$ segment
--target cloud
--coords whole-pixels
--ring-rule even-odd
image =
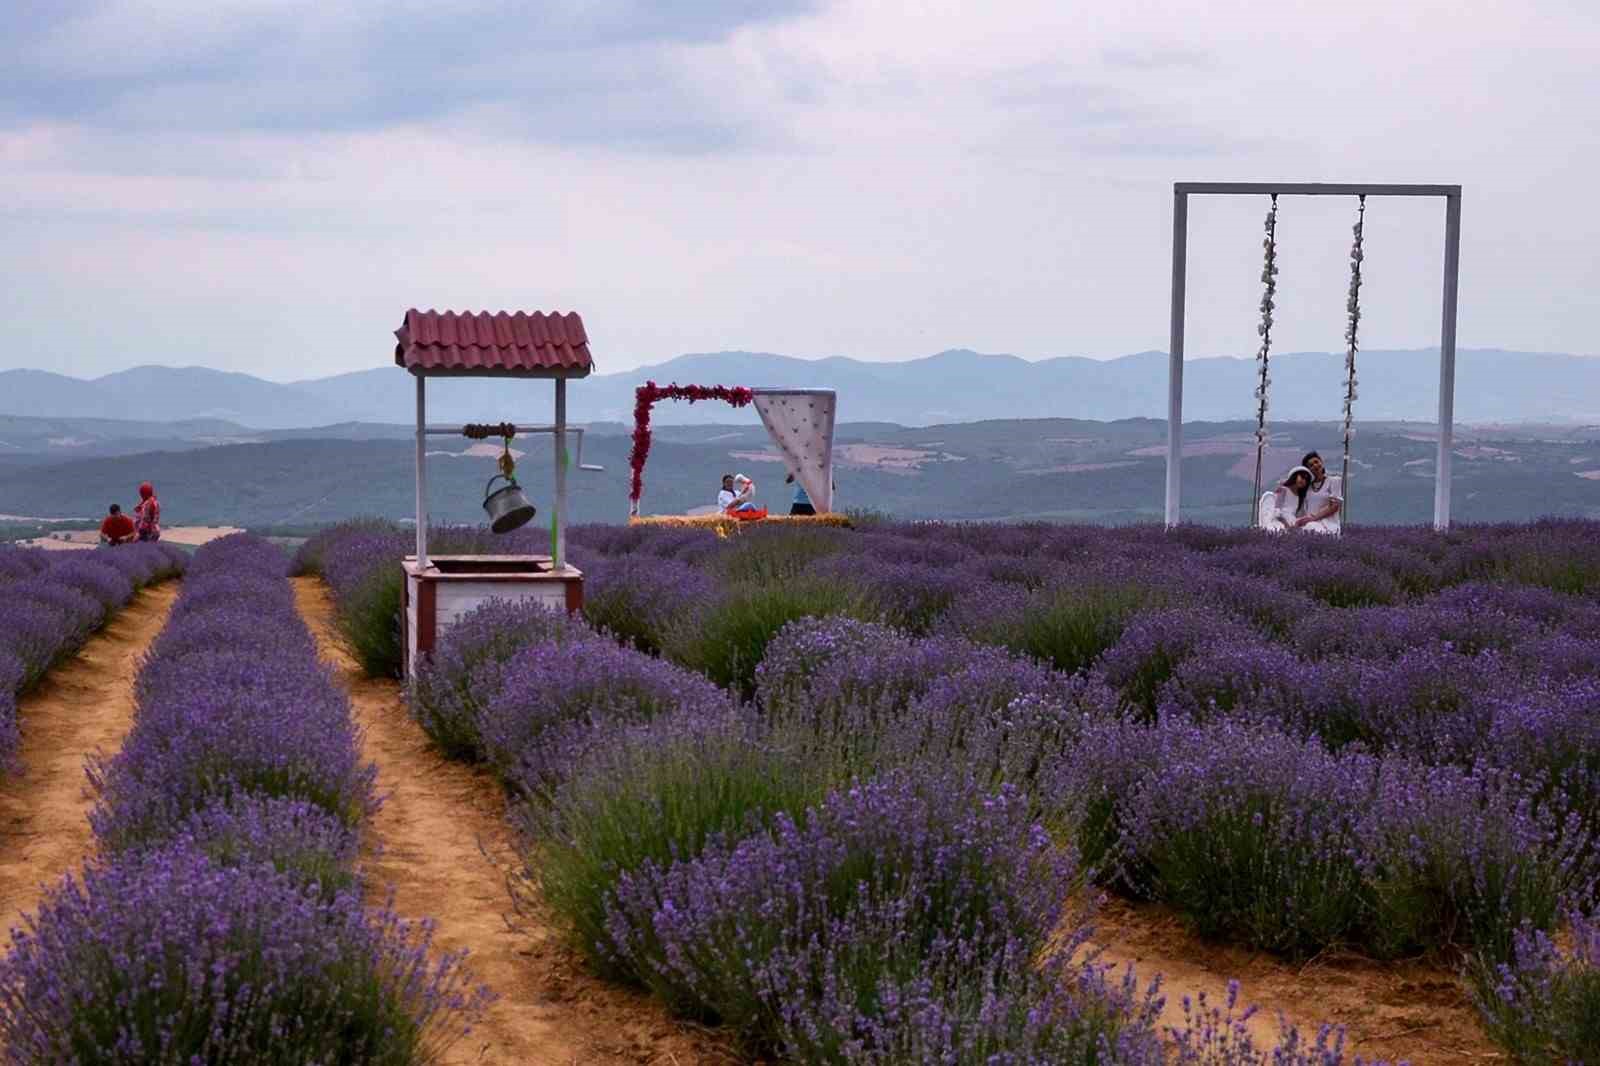
[[[130,0],[93,4],[76,1],[62,4],[29,4],[0,17],[7,44],[0,46],[0,117],[14,126],[62,121],[118,131],[318,133],[451,120],[490,125],[516,138],[551,143],[626,144],[649,150],[715,150],[739,140],[740,130],[724,121],[715,103],[686,86],[678,68],[684,51],[747,27],[807,12],[811,0],[766,0],[730,5],[713,0],[609,0],[531,4],[501,0],[443,4],[413,2],[353,5],[283,0]]]
[[[1565,0],[1483,0],[1466,19],[1446,0],[1353,0],[1337,8],[1214,1],[1068,5],[1057,0],[769,3],[327,4],[280,0],[96,4],[0,3],[0,216],[8,230],[0,286],[12,299],[14,336],[0,363],[101,372],[140,362],[191,362],[297,377],[382,363],[385,338],[404,306],[578,308],[608,370],[720,347],[898,359],[960,345],[1024,355],[1114,354],[1165,345],[1172,181],[1182,179],[1461,181],[1467,188],[1461,335],[1463,345],[1597,351],[1589,294],[1600,287],[1600,209],[1579,195],[1600,163],[1600,145],[1574,122],[1598,103],[1590,57],[1600,38],[1593,11]],[[1369,208],[1366,332],[1374,347],[1424,346],[1437,339],[1441,226],[1437,204],[1388,202]],[[1190,207],[1190,352],[1247,353],[1258,292],[1260,203],[1211,199]],[[1283,210],[1282,346],[1324,350],[1340,342],[1351,204],[1295,200]]]

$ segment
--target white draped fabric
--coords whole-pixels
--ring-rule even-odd
[[[820,515],[832,511],[832,454],[837,396],[833,390],[811,389],[753,389],[753,403],[770,437],[783,454],[786,464],[805,490]]]

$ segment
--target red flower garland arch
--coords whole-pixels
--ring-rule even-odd
[[[687,385],[669,384],[661,387],[651,380],[636,389],[635,421],[630,458],[631,473],[630,496],[630,512],[635,514],[642,494],[642,473],[651,445],[650,419],[653,406],[659,400],[685,400],[691,403],[704,400],[721,400],[736,408],[747,406],[753,399],[753,390],[747,387]]]

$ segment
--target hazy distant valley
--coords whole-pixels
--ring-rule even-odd
[[[134,486],[147,478],[159,484],[168,522],[262,526],[311,526],[363,513],[406,518],[412,511],[412,446],[409,426],[349,425],[309,431],[240,431],[230,444],[218,425],[163,427],[134,423],[69,423],[0,417],[0,439],[15,443],[0,463],[0,495],[10,513],[51,517],[96,516],[112,501],[128,503]],[[1018,518],[1114,523],[1159,519],[1163,499],[1165,426],[1155,419],[1108,422],[1053,419],[986,421],[911,428],[885,423],[842,423],[837,432],[838,506],[887,512],[904,518],[982,520]],[[1600,427],[1532,426],[1459,430],[1455,463],[1455,513],[1463,521],[1520,520],[1548,513],[1600,517]],[[784,506],[783,468],[759,425],[658,426],[645,478],[644,511],[675,514],[711,503],[720,473],[742,471],[755,478],[765,503]],[[1359,426],[1351,492],[1352,522],[1422,522],[1430,518],[1435,447],[1429,425],[1366,424]],[[1250,422],[1187,424],[1184,469],[1186,517],[1198,521],[1242,524],[1248,515],[1253,447]],[[624,521],[631,426],[591,424],[582,460],[606,466],[603,473],[575,472],[570,479],[576,521]],[[430,508],[442,520],[475,521],[493,459],[464,440],[438,439],[429,454]],[[1338,465],[1338,428],[1333,423],[1284,423],[1275,427],[1267,470],[1279,473],[1316,447]],[[529,438],[518,472],[542,511],[549,503],[553,464],[548,438]],[[64,461],[55,440],[70,432],[82,457]]]

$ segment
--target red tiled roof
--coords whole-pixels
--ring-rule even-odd
[[[400,328],[396,330],[395,362],[410,371],[482,374],[506,373],[536,376],[585,375],[593,369],[593,362],[582,320],[577,313],[438,312],[409,309]]]

